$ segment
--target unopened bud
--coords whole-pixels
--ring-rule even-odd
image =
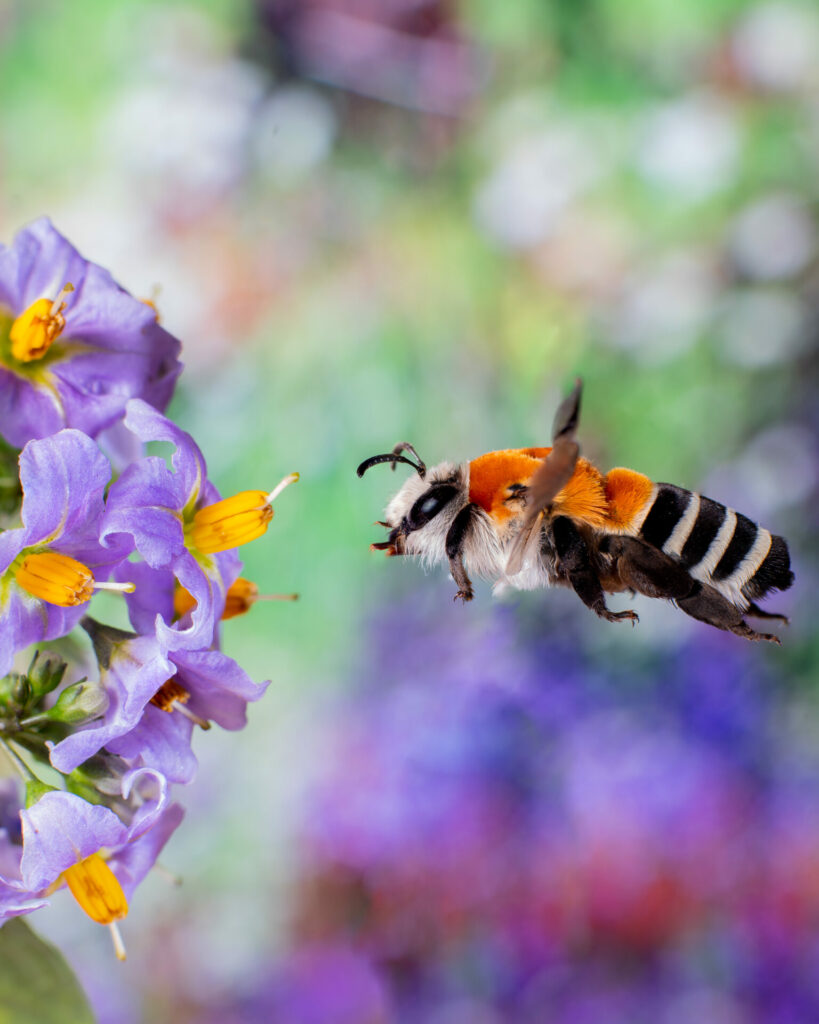
[[[46,712],[47,716],[53,720],[68,724],[78,724],[101,716],[106,711],[109,701],[106,691],[97,683],[93,683],[83,680],[67,687],[63,690],[54,706]]]
[[[32,697],[32,689],[28,679],[19,673],[11,673],[0,679],[0,705],[6,712],[17,715],[27,707]]]
[[[36,700],[51,692],[59,686],[64,675],[67,665],[63,659],[54,653],[37,651],[28,670],[27,675],[33,694]]]

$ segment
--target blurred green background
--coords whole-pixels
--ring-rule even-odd
[[[816,567],[817,167],[819,160],[819,10],[810,2],[727,0],[518,0],[513,5],[477,0],[219,0],[182,3],[0,0],[0,225],[3,240],[43,212],[88,257],[105,266],[135,295],[155,298],[164,325],[183,340],[186,370],[170,413],[197,438],[221,492],[270,487],[295,468],[302,481],[280,497],[270,532],[244,550],[246,574],[266,592],[299,591],[299,603],[262,605],[223,626],[224,647],[255,677],[274,681],[244,733],[199,736],[200,777],[181,797],[189,815],[162,860],[185,884],[170,891],[162,877],[149,878],[127,919],[128,964],[112,967],[107,941],[61,897],[34,924],[60,944],[92,990],[102,1021],[195,1020],[208,1000],[226,1004],[294,942],[289,926],[302,853],[298,827],[325,760],[337,713],[367,671],[374,615],[392,604],[450,610],[452,582],[367,552],[387,498],[399,481],[385,470],[356,480],[355,467],[364,458],[410,439],[427,463],[467,459],[496,448],[548,443],[552,411],[576,375],[585,378],[582,449],[604,469],[618,464],[709,494],[790,538],[798,585],[774,603],[794,616],[784,650],[752,650],[791,686],[810,686],[818,652],[811,598]],[[512,602],[547,631],[569,618],[588,652],[614,662],[680,650],[709,632],[669,606],[637,599],[641,622],[635,631],[596,621],[569,592],[525,594]],[[460,613],[472,629],[493,620],[487,585]],[[163,956],[180,967],[173,983],[151,984]]]

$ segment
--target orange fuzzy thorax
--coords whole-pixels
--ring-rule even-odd
[[[609,509],[609,525],[616,529],[627,529],[638,513],[643,510],[652,492],[653,484],[649,478],[642,474],[626,468],[616,468],[609,471],[605,478],[605,491]]]
[[[553,504],[553,513],[567,516],[596,528],[625,529],[649,498],[653,483],[642,474],[626,469],[614,469],[605,477],[587,460],[580,458],[568,484],[558,493]],[[470,463],[469,501],[482,507],[499,525],[518,513],[505,503],[515,492],[508,489],[515,484],[526,485],[545,457],[551,452],[551,448],[523,448],[496,451],[482,455]]]

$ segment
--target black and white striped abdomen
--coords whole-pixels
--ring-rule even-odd
[[[738,606],[744,609],[750,601],[772,589],[787,589],[793,581],[787,545],[783,538],[772,534],[740,513],[708,498],[670,484],[656,484],[653,500],[644,517],[639,533],[643,540],[681,562],[693,578],[716,589]]]

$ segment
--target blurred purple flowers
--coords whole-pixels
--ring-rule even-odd
[[[467,1020],[628,1024],[634,1020],[804,1021],[819,1017],[819,986],[811,963],[819,908],[819,766],[812,743],[798,739],[799,698],[778,695],[758,658],[717,637],[659,657],[594,661],[583,655],[564,630],[528,628],[501,609],[492,621],[465,626],[454,614],[429,618],[406,608],[381,616],[375,628],[376,652],[357,700],[334,713],[337,732],[307,819],[293,930],[293,956],[266,987],[268,1008],[275,1006],[281,1019],[305,1019],[321,1024],[337,1019],[323,1000],[326,956],[347,955],[369,983],[360,987],[358,1013],[377,1005],[379,1021]]]
[[[245,724],[247,703],[261,698],[267,684],[255,684],[237,663],[219,651],[218,625],[241,564],[235,548],[265,532],[278,491],[248,491],[224,501],[208,478],[204,457],[192,438],[162,415],[180,370],[178,342],[159,326],[153,309],[124,292],[103,269],[84,260],[44,218],[20,232],[11,247],[0,252],[0,476],[0,761],[5,777],[0,782],[0,922],[43,906],[52,890],[65,883],[90,918],[112,927],[118,957],[125,954],[115,923],[127,913],[129,899],[182,817],[182,808],[169,802],[169,783],[193,780],[197,764],[191,748],[193,724],[238,729]],[[98,588],[126,594],[134,633],[114,628],[86,614]],[[68,636],[80,622],[92,641],[95,663],[69,644],[65,657],[32,646]],[[144,442],[159,440],[176,445],[172,469],[160,457],[144,455]],[[114,470],[104,450],[114,428],[120,442],[130,433],[134,442],[118,445]]]

